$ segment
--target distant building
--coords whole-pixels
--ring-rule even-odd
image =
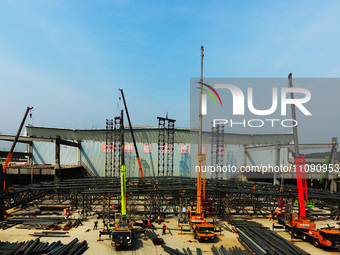
[[[57,143],[60,143],[60,166],[82,166],[91,171],[97,176],[105,176],[107,151],[106,150],[106,134],[107,130],[81,130],[26,126],[25,135],[33,139],[27,150],[32,152],[32,156],[31,160],[33,164],[48,164],[55,165],[57,159],[56,154]],[[173,176],[196,176],[195,168],[198,160],[197,153],[198,149],[197,144],[197,132],[192,131],[188,128],[175,128],[174,133],[173,153],[173,157],[168,155],[168,146],[165,142],[165,148],[159,149],[159,131],[158,127],[134,127],[134,132],[143,170],[145,176],[158,176],[159,162],[159,153],[164,153],[160,163],[167,171],[168,157],[173,166]],[[223,146],[219,145],[214,147],[221,166],[233,166],[238,169],[243,165],[275,165],[275,149],[271,149],[245,152],[245,147],[259,146],[281,144],[291,144],[293,140],[293,134],[273,134],[257,135],[229,134],[225,133],[223,136]],[[138,177],[139,173],[138,164],[136,158],[136,149],[133,144],[131,134],[129,129],[125,128],[124,134],[125,146],[125,160],[127,172],[127,177]],[[212,155],[212,134],[209,132],[203,132],[203,149],[202,153],[206,154],[205,162],[207,166],[214,165]],[[289,155],[287,147],[279,150],[280,164],[287,164]],[[226,178],[230,178],[233,174],[224,172],[220,177]],[[115,165],[112,158],[111,164]],[[206,178],[210,178],[208,173]]]

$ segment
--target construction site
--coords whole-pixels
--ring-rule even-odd
[[[1,207],[0,216],[0,254],[53,254],[57,255],[90,254],[212,254],[216,255],[227,254],[334,254],[340,252],[340,207],[338,164],[338,143],[336,137],[329,137],[329,143],[315,144],[299,144],[296,124],[290,132],[282,134],[245,134],[225,133],[223,124],[212,125],[210,132],[202,130],[202,97],[205,87],[212,88],[203,81],[203,46],[201,52],[200,105],[197,104],[199,125],[196,129],[175,127],[176,119],[155,116],[155,127],[133,126],[124,92],[119,88],[123,105],[119,115],[106,120],[106,129],[85,130],[34,126],[24,124],[33,107],[27,107],[16,136],[1,134],[0,139],[11,144],[10,151],[1,151],[0,198]],[[311,158],[299,153],[303,150],[325,150],[326,158]],[[16,144],[25,144],[28,150],[20,152],[15,151]],[[311,164],[318,167],[313,172],[306,171],[306,165]],[[292,73],[288,75],[289,88],[293,87]],[[292,120],[296,120],[295,105],[292,103]],[[334,166],[335,171],[326,171],[329,165]],[[271,164],[271,169],[264,168]]]

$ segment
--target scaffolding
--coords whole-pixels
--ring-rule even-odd
[[[223,167],[223,157],[225,153],[224,140],[224,125],[220,124],[216,124],[212,123],[211,134],[211,165],[216,167],[216,170],[218,166]],[[214,171],[212,178],[219,179],[223,179],[223,172]]]
[[[112,163],[113,145],[113,119],[106,119],[106,138],[105,151],[106,155],[105,162],[105,176],[108,177],[112,177]]]
[[[165,119],[160,117],[158,117],[159,123],[158,143],[158,176],[164,176],[165,174],[165,155],[164,151],[165,147],[165,136],[166,132],[165,123]]]
[[[119,177],[120,175],[120,167],[121,149],[121,136],[120,132],[121,124],[121,119],[119,116],[114,118],[114,137],[113,156],[113,177]]]
[[[175,127],[175,120],[161,117],[157,117],[159,124],[158,147],[158,176],[173,176],[173,167],[174,149]]]

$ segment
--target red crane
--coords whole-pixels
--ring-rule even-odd
[[[14,151],[14,149],[18,140],[20,134],[26,119],[30,110],[34,108],[32,107],[27,107],[24,117],[19,128],[14,140],[11,148],[8,154],[7,158],[3,167],[3,173],[6,174],[6,169],[13,155]],[[4,180],[4,190],[6,186],[6,180]]]

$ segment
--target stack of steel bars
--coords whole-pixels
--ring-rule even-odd
[[[267,255],[265,254],[274,255],[284,255],[288,254],[295,255],[308,255],[308,253],[298,247],[269,229],[264,227],[260,224],[252,221],[236,220],[237,221],[230,222],[235,226],[240,238],[239,239],[240,243],[248,250],[252,250],[254,252],[258,255]]]
[[[54,242],[50,244],[48,243],[40,242],[39,238],[25,242],[16,243],[4,242],[0,242],[0,255],[17,255],[21,254],[28,255],[38,254],[57,255],[81,255],[87,250],[88,246],[87,242],[85,241],[78,243],[78,239],[76,238],[66,245],[62,245],[61,241]]]
[[[178,249],[174,249],[170,247],[165,245],[164,243],[162,246],[165,251],[169,254],[174,255],[185,255],[189,254],[185,252],[187,251],[184,251],[185,253],[180,252]]]
[[[151,239],[155,246],[156,245],[160,245],[164,244],[164,240],[163,239],[158,237],[154,230],[146,230],[146,232],[147,236]]]
[[[239,247],[236,246],[229,248],[229,252],[226,248],[225,249],[222,245],[219,249],[213,245],[211,249],[214,255],[252,255],[252,253],[248,251],[244,250],[243,250]]]
[[[30,234],[37,237],[59,237],[57,238],[64,237],[71,237],[68,235],[66,235],[70,232],[66,232],[50,231],[44,231],[40,232],[34,232],[34,234]]]

